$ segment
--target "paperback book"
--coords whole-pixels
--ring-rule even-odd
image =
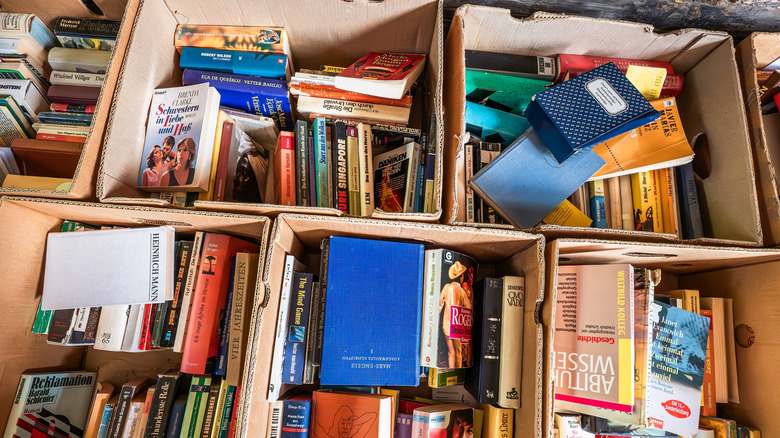
[[[369,52],[336,76],[334,85],[338,88],[355,92],[393,99],[400,99],[406,93],[423,70],[426,56],[422,54],[415,54],[376,52]]]

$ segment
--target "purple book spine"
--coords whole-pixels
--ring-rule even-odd
[[[412,414],[398,413],[396,420],[396,434],[395,438],[411,438],[412,432]]]

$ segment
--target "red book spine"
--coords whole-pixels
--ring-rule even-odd
[[[294,134],[291,132],[282,131],[277,141],[277,146],[274,152],[274,177],[276,204],[283,205],[296,205],[295,166],[295,143]]]
[[[216,361],[216,352],[218,348],[217,327],[220,313],[225,307],[231,267],[231,257],[240,251],[259,252],[259,246],[249,242],[223,234],[207,233],[204,239],[200,260],[199,273],[195,288],[192,293],[192,306],[184,342],[181,371],[185,373],[198,374],[205,374],[213,372]]]
[[[223,201],[228,167],[228,159],[232,143],[233,123],[231,122],[225,121],[223,125],[219,157],[215,176],[214,201]]]
[[[237,416],[239,409],[240,396],[241,390],[241,386],[237,386],[235,393],[235,399],[233,405],[233,410],[230,421],[231,422],[229,430],[228,438],[234,438],[235,436],[237,425]]]
[[[95,105],[77,105],[65,103],[51,103],[51,112],[66,112],[75,113],[94,114],[95,110]]]
[[[607,63],[613,62],[624,74],[630,65],[664,68],[667,70],[668,75],[673,75],[674,71],[670,63],[665,61],[655,61],[617,58],[599,57],[583,55],[558,54],[559,74],[556,82],[562,80],[566,72],[572,70],[583,71],[588,71]]]
[[[138,347],[141,350],[150,350],[151,328],[151,322],[154,318],[152,310],[154,306],[153,304],[145,304],[143,322],[141,334]]]
[[[36,140],[48,140],[69,142],[85,144],[86,136],[76,136],[55,134],[41,133],[36,133]]]

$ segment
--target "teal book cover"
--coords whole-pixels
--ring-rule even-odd
[[[424,249],[422,244],[341,237],[330,237],[329,249],[322,358],[320,379],[322,385],[417,386],[419,382],[422,298],[423,292]]]
[[[182,47],[179,64],[182,69],[193,69],[256,76],[275,79],[285,79],[286,75],[287,61],[287,55],[267,53],[257,53],[190,47]]]
[[[466,100],[517,115],[522,116],[533,96],[541,92],[545,91],[546,87],[553,84],[549,81],[473,70],[466,70],[465,76],[466,86]]]
[[[500,143],[505,147],[509,145],[531,126],[529,122],[523,117],[517,115],[476,103],[467,101],[465,113],[466,130],[473,135],[484,141],[494,143]]]

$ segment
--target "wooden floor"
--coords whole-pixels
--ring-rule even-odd
[[[519,1],[507,0],[444,0],[445,19],[449,19],[458,6],[468,3],[499,7],[511,10],[513,15],[520,17],[526,16],[536,11],[542,11],[620,20],[626,20],[651,24],[659,30],[667,30],[689,28],[697,28],[728,31],[739,41],[754,31],[780,32],[780,0],[714,0],[700,1],[678,0],[589,0],[584,2],[575,0],[556,0],[552,1],[528,0]]]

